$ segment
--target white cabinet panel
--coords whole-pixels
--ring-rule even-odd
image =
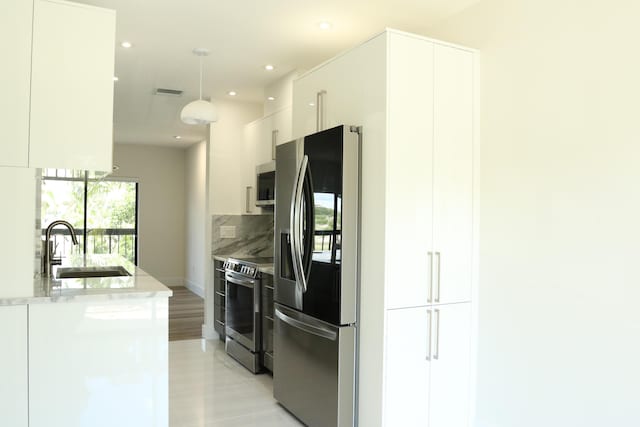
[[[167,298],[150,299],[122,299],[110,301],[86,303],[67,303],[31,305],[29,311],[29,387],[30,427],[64,426],[69,427],[166,427],[168,423],[168,333],[167,323],[168,309]]]
[[[5,224],[3,239],[7,243],[0,245],[0,270],[2,274],[0,281],[0,297],[23,297],[33,295],[33,279],[35,267],[36,207],[36,175],[33,169],[24,168],[0,167],[0,193],[2,197],[2,209],[0,209],[0,223]]]
[[[31,65],[32,22],[33,10],[33,0],[3,0],[0,16],[0,50],[3,56],[3,65],[0,69],[0,80],[3,84],[3,92],[0,98],[0,113],[3,136],[0,146],[0,166],[17,166],[26,167],[28,163],[29,119],[29,108]]]
[[[115,35],[115,11],[73,3],[50,0],[36,0],[34,8],[34,20],[31,91],[30,166],[111,171],[112,165],[113,90]]]
[[[292,140],[292,107],[288,106],[277,112],[273,114],[272,119],[272,129],[277,131],[276,138],[276,144],[279,145],[287,142]]]
[[[421,308],[391,310],[387,310],[386,370],[385,393],[385,426],[408,426],[424,427],[428,418],[429,404],[429,363],[427,359],[429,334],[427,308]]]
[[[386,369],[385,374],[385,426],[468,427],[471,350],[471,303],[434,306],[391,310],[387,311]]]
[[[2,345],[0,352],[0,424],[4,426],[19,427],[28,427],[28,370],[27,363],[28,359],[27,352],[27,305],[22,306],[0,306],[0,341]]]
[[[433,354],[431,365],[430,387],[431,391],[429,405],[430,409],[429,420],[429,427],[467,427],[469,423],[469,411],[471,351],[471,303],[464,303],[433,306],[432,342]]]
[[[395,286],[389,288],[387,294],[387,308],[396,308],[425,305],[430,302],[432,287],[430,270],[433,247],[432,199],[433,195],[432,181],[433,147],[433,103],[428,101],[433,99],[433,44],[419,39],[404,37],[390,37],[388,74],[389,84],[395,89],[388,96],[389,137],[392,142],[389,146],[387,157],[387,239],[388,243],[387,262],[392,270]],[[425,266],[419,273],[407,266]]]
[[[434,297],[435,302],[445,303],[471,301],[472,268],[473,182],[473,86],[473,56],[470,52],[446,46],[436,46],[434,54],[434,159],[433,163],[434,187],[434,248],[437,253],[435,266],[437,270]]]

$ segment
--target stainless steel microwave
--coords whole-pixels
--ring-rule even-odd
[[[256,166],[256,206],[273,206],[275,203],[275,161],[269,162]]]

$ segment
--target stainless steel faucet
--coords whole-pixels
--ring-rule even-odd
[[[51,233],[53,228],[58,225],[62,225],[68,228],[70,232],[72,241],[74,245],[78,244],[77,236],[73,227],[70,223],[64,220],[55,220],[47,227],[45,235],[44,254],[44,269],[43,273],[46,277],[51,275],[51,260],[50,245],[49,245]]]

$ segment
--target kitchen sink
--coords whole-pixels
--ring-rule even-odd
[[[55,279],[78,278],[109,277],[128,276],[132,276],[126,269],[121,266],[93,266],[91,267],[63,267],[57,268],[55,275]]]

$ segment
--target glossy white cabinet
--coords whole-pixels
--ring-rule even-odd
[[[469,423],[470,405],[471,325],[471,303],[463,303],[401,309],[388,310],[387,318],[385,414],[385,425],[390,426],[467,427]]]
[[[35,0],[34,12],[31,89],[31,111],[29,166],[42,167],[81,169],[110,172],[112,167],[113,135],[113,88],[115,40],[115,11],[74,3],[55,0]]]
[[[36,234],[36,174],[34,169],[15,167],[0,167],[0,194],[2,198],[2,207],[0,211],[0,223],[5,225],[3,234],[4,244],[0,245],[0,270],[2,274],[0,281],[0,298],[21,297],[32,296],[34,291],[33,281],[36,258],[35,250]]]
[[[31,70],[32,17],[33,13],[33,0],[3,0],[0,16],[0,50],[3,56],[3,65],[0,69],[0,80],[3,84],[3,93],[0,99],[0,120],[4,139],[0,143],[0,166],[15,166],[24,167],[28,166],[29,118],[29,105]]]
[[[242,214],[260,214],[262,209],[255,206],[256,198],[256,166],[265,163],[275,160],[275,146],[291,140],[291,106],[281,109],[269,115],[245,125],[244,129],[243,154],[241,158],[242,178],[240,191],[242,191],[244,203]]]
[[[29,306],[29,399],[30,427],[64,426],[69,427],[168,427],[168,302],[165,298],[139,298],[106,300],[84,303],[80,302],[33,304]]]
[[[475,54],[474,50],[390,29],[333,58],[294,80],[293,105],[293,138],[341,124],[362,126],[361,187],[360,303],[359,422],[368,426],[425,425],[426,399],[449,399],[446,386],[435,398],[434,379],[462,372],[455,390],[467,390],[471,387],[468,370],[456,371],[458,363],[469,363],[472,358],[470,351],[455,352],[463,359],[449,358],[439,364],[443,370],[435,371],[417,362],[424,359],[427,329],[423,321],[420,327],[409,328],[410,341],[397,339],[402,329],[391,324],[413,324],[411,320],[394,319],[388,312],[405,313],[410,317],[427,316],[427,306],[442,304],[442,310],[462,303],[472,305],[475,260],[473,179],[477,164],[473,131],[474,70]],[[451,409],[440,401],[443,412],[428,412],[435,425],[448,426],[446,420]],[[461,329],[458,339],[471,343],[471,320],[466,327]],[[421,381],[408,384],[416,390],[403,390],[409,372],[417,373]],[[460,427],[458,415],[452,414],[450,426]]]
[[[0,425],[15,427],[28,427],[28,384],[27,309],[27,305],[17,305],[15,306],[0,306],[0,340],[2,347],[0,354]]]

